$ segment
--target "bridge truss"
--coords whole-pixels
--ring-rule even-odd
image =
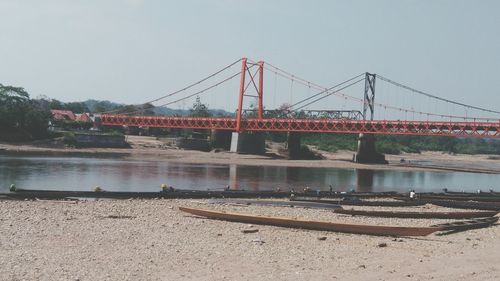
[[[237,118],[204,118],[182,117],[148,116],[106,115],[101,115],[102,125],[111,126],[142,126],[147,127],[170,128],[208,129],[221,130],[257,132],[262,131],[291,132],[349,133],[391,134],[406,135],[448,136],[469,137],[479,137],[500,138],[500,121],[496,122],[454,122],[410,121],[372,120],[323,119],[297,119],[293,118],[287,119],[242,119],[238,129]]]

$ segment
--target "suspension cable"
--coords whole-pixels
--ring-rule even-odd
[[[325,93],[327,93],[328,94],[323,97],[331,96],[329,95],[339,92],[340,90],[339,90],[332,92],[328,92],[336,88],[352,81],[364,75],[365,74],[361,74],[354,77],[344,81],[331,87],[311,96],[299,101],[289,107],[293,107],[316,97]],[[354,83],[350,84],[346,87],[343,87],[341,90],[342,90],[360,82],[360,81],[364,80],[364,78]],[[323,98],[315,100],[315,102],[321,99]]]
[[[366,80],[363,78],[349,84],[339,89],[332,92],[326,92],[328,93],[310,102],[295,109],[294,110],[296,111],[301,109],[307,106],[316,102],[329,96],[338,92],[354,85],[360,82]],[[310,98],[304,100],[304,101],[309,99]],[[290,106],[293,107],[294,105]],[[302,100],[301,102],[303,102]]]
[[[500,114],[500,111],[497,111],[480,107],[474,106],[451,100],[439,97],[419,90],[410,87],[394,81],[377,74],[377,78],[401,88],[408,90],[412,92],[426,96],[432,98],[449,103],[462,106],[464,107],[492,113]]]
[[[202,94],[209,90],[214,88],[232,79],[241,74],[241,70],[240,72],[236,73],[229,77],[223,80],[219,81],[219,82],[194,93],[185,97],[166,103],[148,108],[144,108],[136,110],[131,112],[121,113],[119,114],[129,114],[129,115],[137,113],[141,113],[149,109],[167,106],[168,105],[182,101],[192,97],[196,95]]]
[[[211,74],[210,75],[183,88],[163,96],[154,99],[146,102],[142,103],[143,105],[146,104],[155,102],[166,98],[187,90],[197,85],[206,81],[211,78],[212,78],[217,75],[230,68],[242,60],[243,59],[239,59],[234,62],[226,66],[218,71]],[[101,112],[101,114],[111,113],[116,112],[121,110],[119,109],[115,109],[109,111]]]
[[[185,97],[166,103],[156,106],[154,107],[163,107],[192,97],[196,95],[202,94],[209,90],[214,88],[236,77],[240,75],[241,74],[241,70],[240,72],[236,73],[229,77],[223,80],[222,80],[215,84]]]

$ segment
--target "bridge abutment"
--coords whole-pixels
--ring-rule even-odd
[[[260,132],[232,132],[231,139],[230,152],[248,154],[265,154],[265,141],[264,134]]]
[[[358,139],[358,147],[357,152],[355,156],[355,162],[359,163],[382,164],[389,164],[385,159],[385,155],[376,151],[375,144],[376,139],[374,135],[368,134],[360,133]]]

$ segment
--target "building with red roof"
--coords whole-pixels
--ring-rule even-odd
[[[54,120],[61,121],[76,121],[76,117],[75,115],[72,111],[68,110],[60,110],[52,109],[51,112]]]

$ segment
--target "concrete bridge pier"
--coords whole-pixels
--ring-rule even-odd
[[[265,154],[265,142],[264,133],[258,132],[232,132],[230,150],[230,152],[246,154]]]
[[[290,159],[294,160],[295,159],[300,159],[301,155],[301,134],[296,132],[289,132],[287,138],[287,146],[289,158]]]
[[[212,148],[218,148],[226,150],[230,150],[231,145],[232,133],[231,131],[223,130],[213,130],[215,129],[211,130],[211,144]]]
[[[355,162],[359,163],[382,164],[389,164],[385,159],[385,155],[377,152],[375,146],[375,142],[376,140],[374,135],[368,134],[360,133],[358,139],[358,147],[357,152],[355,156]]]

